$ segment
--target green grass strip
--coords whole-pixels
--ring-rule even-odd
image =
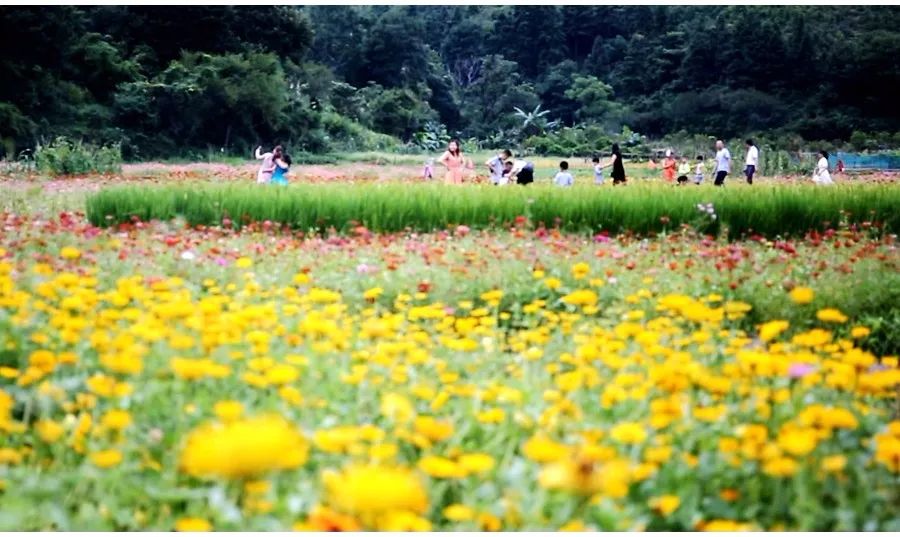
[[[202,184],[159,187],[126,186],[104,189],[87,197],[87,216],[93,225],[108,226],[131,221],[135,216],[143,221],[166,220],[181,216],[191,225],[220,225],[225,217],[237,225],[268,220],[305,231],[322,231],[332,227],[341,233],[360,223],[375,232],[431,231],[461,224],[477,229],[510,224],[523,215],[532,224],[579,232],[632,232],[640,234],[669,231],[686,224],[705,233],[718,234],[725,226],[731,239],[757,234],[768,237],[789,236],[846,225],[870,223],[882,231],[900,229],[900,189],[889,185],[862,185],[826,187],[783,185],[726,188],[643,185],[597,188],[587,186],[565,189],[534,185],[528,187],[452,186],[429,184],[353,184],[272,186]],[[696,206],[712,203],[715,218]]]

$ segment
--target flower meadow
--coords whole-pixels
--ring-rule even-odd
[[[655,235],[569,233],[516,219],[505,227],[479,231],[464,224],[428,233],[376,233],[358,224],[341,233],[304,234],[260,221],[240,227],[189,225],[182,220],[125,223],[98,229],[80,212],[0,214],[0,530],[296,530],[300,531],[403,530],[900,530],[900,406],[897,329],[900,325],[900,259],[891,229],[874,234],[864,226],[834,227],[787,239],[755,237],[733,242],[684,228]],[[712,216],[706,204],[688,210]]]

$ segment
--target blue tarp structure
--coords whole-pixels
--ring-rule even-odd
[[[838,161],[842,161],[845,170],[862,169],[893,170],[900,170],[900,155],[876,154],[859,154],[838,152],[829,156],[829,165],[832,170],[836,169]]]

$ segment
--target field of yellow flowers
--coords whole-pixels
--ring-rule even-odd
[[[348,236],[303,237],[254,224],[239,230],[141,222],[100,230],[78,213],[63,212],[50,216],[4,213],[0,227],[0,530],[543,530],[900,530],[900,429],[896,332],[900,277],[895,236],[872,237],[849,228],[789,241],[750,240],[736,243],[682,232],[651,238],[572,235],[530,227],[479,233],[462,226],[429,234],[373,234],[361,226]]]

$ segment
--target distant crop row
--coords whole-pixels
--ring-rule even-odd
[[[806,186],[772,186],[745,188],[671,187],[630,185],[624,188],[475,187],[451,188],[441,185],[295,185],[283,188],[252,185],[220,185],[203,184],[190,186],[150,187],[133,186],[108,188],[88,197],[87,216],[94,225],[107,226],[135,220],[167,220],[182,216],[190,225],[242,225],[266,220],[304,231],[334,229],[342,232],[360,224],[375,232],[428,231],[459,225],[481,228],[521,223],[524,216],[530,224],[582,232],[632,232],[640,234],[668,231],[687,225],[706,233],[717,234],[726,229],[730,239],[757,234],[769,237],[800,235],[810,231],[855,224],[896,231],[900,226],[900,189],[883,186],[864,186],[821,188]]]

